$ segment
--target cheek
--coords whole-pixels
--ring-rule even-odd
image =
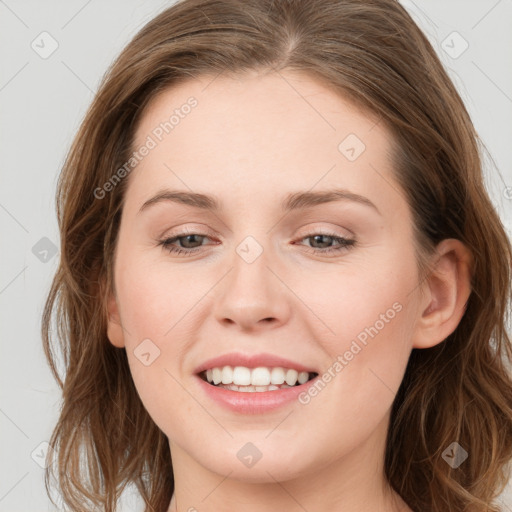
[[[367,349],[372,345],[373,351],[364,350],[360,352],[377,352],[381,350],[392,350],[410,339],[414,323],[415,307],[413,302],[418,281],[417,266],[412,249],[408,254],[403,251],[375,252],[375,257],[353,260],[330,271],[305,278],[295,284],[298,294],[314,312],[318,312],[318,316],[329,329],[329,335],[323,338],[329,353],[334,356],[349,350],[354,340]]]
[[[131,344],[143,341],[138,338],[150,338],[158,344],[166,342],[179,330],[180,322],[205,293],[205,285],[193,272],[183,271],[178,265],[173,268],[164,262],[155,263],[147,258],[133,256],[119,262],[119,271],[117,275],[117,288],[122,306],[121,312],[127,331],[137,333],[138,339],[131,339]]]
[[[327,402],[332,400],[333,410],[338,411],[341,421],[348,408],[357,412],[355,422],[361,422],[361,428],[367,428],[367,421],[379,421],[390,406],[401,383],[412,347],[412,338],[417,312],[417,307],[414,290],[417,285],[417,266],[413,253],[405,255],[403,251],[382,256],[378,261],[358,266],[323,277],[320,283],[315,279],[315,284],[323,285],[324,295],[315,292],[313,296],[322,319],[332,332],[324,338],[323,347],[330,357],[330,363],[325,373]]]
[[[191,336],[183,330],[187,328],[187,313],[204,294],[201,284],[180,271],[170,271],[168,266],[160,262],[158,265],[135,255],[126,255],[117,261],[116,286],[119,299],[120,314],[125,334],[125,346],[132,376],[138,393],[147,411],[158,426],[165,432],[173,421],[173,416],[167,413],[172,410],[180,410],[186,415],[191,406],[190,398],[184,391],[180,384],[183,380],[181,369],[184,355],[190,342]]]

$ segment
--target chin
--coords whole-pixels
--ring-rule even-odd
[[[309,464],[306,455],[298,445],[295,449],[285,452],[279,447],[279,443],[273,445],[267,442],[265,447],[263,441],[268,432],[261,435],[261,443],[254,437],[254,444],[245,440],[240,443],[236,442],[236,447],[225,449],[218,453],[216,451],[209,453],[207,458],[202,454],[196,454],[201,457],[196,460],[209,471],[225,476],[229,474],[229,478],[244,482],[257,483],[272,483],[290,480],[303,476],[314,470],[313,460]],[[325,463],[318,462],[319,467]]]

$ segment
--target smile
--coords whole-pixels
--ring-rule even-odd
[[[201,378],[210,384],[217,387],[240,392],[260,392],[275,391],[305,384],[319,374],[313,372],[299,371],[293,368],[273,367],[262,367],[251,368],[243,366],[227,366],[209,368],[200,374]]]

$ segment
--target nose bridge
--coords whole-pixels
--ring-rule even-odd
[[[289,315],[289,306],[285,291],[268,267],[272,267],[271,250],[268,238],[264,233],[258,236],[261,242],[254,236],[248,235],[236,246],[231,263],[232,270],[227,275],[220,294],[218,294],[215,303],[215,315],[218,321],[225,323],[235,323],[244,328],[250,328],[271,321],[279,324],[286,321]]]

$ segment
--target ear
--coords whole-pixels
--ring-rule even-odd
[[[413,348],[430,348],[442,342],[455,330],[463,316],[471,291],[471,275],[472,259],[470,251],[461,241],[453,239],[445,239],[437,246],[436,252],[433,256],[431,269],[422,286],[421,316],[417,321],[413,337]]]
[[[125,342],[123,328],[122,328],[117,300],[113,291],[109,291],[107,299],[107,336],[112,344],[113,345],[119,348],[125,347]]]

